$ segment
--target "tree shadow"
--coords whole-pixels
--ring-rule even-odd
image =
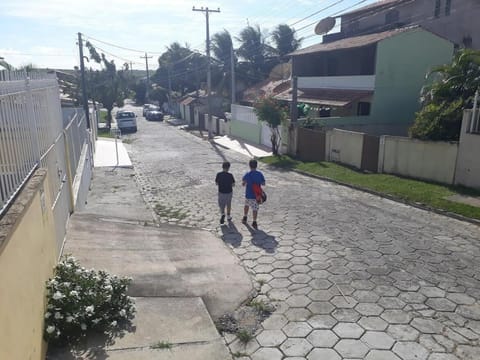
[[[114,345],[116,339],[123,338],[128,333],[133,333],[136,331],[136,327],[130,320],[118,328],[107,333],[93,332],[73,343],[66,345],[49,345],[46,360],[88,360],[92,359],[99,360],[105,360],[109,358],[108,347]]]
[[[222,240],[226,243],[231,245],[232,247],[237,248],[240,246],[243,238],[242,234],[239,232],[234,223],[230,221],[226,224],[221,226],[222,236]]]
[[[268,253],[274,253],[278,245],[278,241],[272,236],[259,229],[255,229],[248,224],[246,226],[250,233],[252,237],[251,241],[253,245],[263,249]]]

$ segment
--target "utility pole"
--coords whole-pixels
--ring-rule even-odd
[[[212,121],[211,106],[211,65],[210,46],[209,23],[209,12],[215,13],[219,13],[221,8],[217,8],[217,10],[210,10],[208,7],[204,8],[197,9],[194,7],[191,9],[194,11],[204,12],[206,15],[206,43],[207,65],[207,97],[208,119],[208,138],[212,140],[211,125]]]
[[[235,104],[236,102],[236,92],[235,73],[235,61],[234,54],[233,43],[232,41],[231,52],[231,98],[232,104]]]
[[[82,87],[82,94],[84,111],[85,111],[87,129],[90,129],[90,123],[89,112],[88,99],[86,89],[85,68],[84,64],[83,47],[82,35],[79,31],[78,34],[78,41],[80,60],[81,79]]]
[[[133,77],[133,64],[134,63],[130,62],[130,73]]]
[[[139,58],[145,59],[146,67],[147,76],[146,91],[146,100],[148,100],[148,93],[150,81],[149,80],[148,58],[152,58],[152,56],[147,56],[147,52],[145,52],[145,56]]]

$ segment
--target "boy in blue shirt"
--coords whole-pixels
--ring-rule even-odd
[[[259,207],[259,203],[257,202],[255,193],[253,189],[254,184],[262,186],[266,185],[265,184],[265,179],[262,173],[257,170],[257,160],[250,160],[249,165],[250,171],[246,173],[243,177],[242,181],[242,185],[246,187],[245,197],[244,216],[242,220],[242,224],[247,224],[247,220],[248,212],[250,207],[252,208],[253,218],[252,226],[255,230],[258,228],[257,221],[257,216]]]

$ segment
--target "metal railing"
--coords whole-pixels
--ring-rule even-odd
[[[46,166],[48,155],[55,143],[58,136],[62,134],[63,128],[58,85],[54,74],[41,73],[1,72],[0,77],[0,217],[33,171],[39,166]]]

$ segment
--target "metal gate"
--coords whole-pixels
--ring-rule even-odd
[[[305,161],[324,161],[325,157],[326,135],[324,131],[313,130],[299,127],[298,129],[297,146],[297,156],[300,160]]]
[[[380,138],[377,136],[370,135],[364,134],[362,154],[361,169],[367,171],[376,173],[378,170],[379,143]]]

